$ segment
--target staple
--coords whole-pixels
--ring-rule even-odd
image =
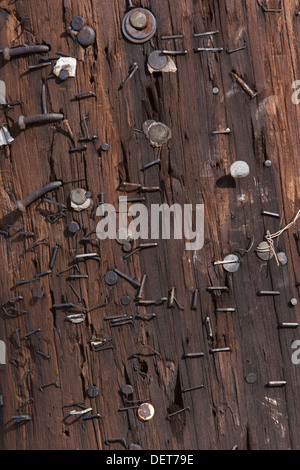
[[[226,53],[229,54],[230,54],[243,50],[247,48],[247,43],[248,42],[244,41],[244,45],[240,47],[235,49],[229,50],[229,48],[226,49]]]
[[[280,295],[280,291],[259,291],[257,294],[258,296],[271,295]]]
[[[263,1],[258,0],[258,2],[264,12],[275,12],[280,13],[283,9],[283,0],[280,0],[280,7],[278,8],[267,8],[263,2]]]
[[[221,352],[228,352],[233,350],[229,347],[224,347],[226,348],[210,349],[209,352],[211,354]]]
[[[83,273],[83,275],[79,274],[80,275],[69,275],[67,279],[69,280],[80,279],[88,279],[89,277],[88,275],[84,275]]]
[[[15,422],[16,424],[19,423],[32,420],[32,418],[28,415],[14,415],[16,416],[12,416],[12,418]]]
[[[27,377],[31,371],[29,369],[26,371],[25,372],[19,384],[19,386],[22,386]]]
[[[215,312],[234,312],[237,310],[234,308],[217,308],[216,307]]]
[[[211,287],[207,287],[207,289],[206,290],[210,292],[215,291],[224,291],[228,292],[229,291],[228,287],[224,286],[213,286]]]
[[[34,402],[35,402],[35,399],[32,397],[30,397],[30,398],[19,406],[19,407],[15,410],[18,411],[29,403]]]
[[[119,319],[112,319],[111,322],[111,324],[114,324],[119,322]],[[133,318],[133,316],[127,316],[122,318],[126,318],[126,320],[132,320]]]
[[[44,62],[28,66],[27,69],[30,70],[34,70],[43,68],[47,66],[52,65],[52,62],[48,61],[50,62]]]
[[[60,388],[60,386],[57,382],[56,380],[55,382],[53,382],[40,386],[39,389],[41,392],[44,392],[44,388],[54,385],[56,388]]]
[[[50,359],[51,358],[50,355],[47,354],[41,351],[37,350],[36,353],[46,358],[46,359]]]
[[[89,408],[87,408],[80,411],[76,410],[71,410],[69,414],[70,415],[82,415],[87,413],[93,410],[92,409],[91,407]]]
[[[168,419],[169,419],[174,416],[179,414],[185,411],[190,411],[190,407],[188,406],[184,408],[168,415],[167,418]]]
[[[78,264],[75,264],[65,269],[60,271],[56,274],[58,278],[59,276],[60,278],[60,275],[74,268],[78,271],[76,272],[80,272],[80,268],[79,268]]]
[[[160,356],[161,358],[161,354],[156,350],[152,347],[146,344],[140,348],[129,356],[129,358],[131,358],[135,357],[143,352],[144,349],[148,349],[154,353],[154,354]]]
[[[92,137],[89,133],[88,127],[87,126],[86,121],[89,117],[90,116],[85,116],[82,120],[86,133],[86,136],[84,137],[79,138],[80,143],[81,142],[86,141],[91,141],[96,139],[99,137],[96,135],[92,135]]]
[[[139,288],[141,284],[140,283],[140,282],[135,279],[130,278],[130,277],[125,274],[121,272],[115,267],[114,266],[113,270],[116,274],[123,278],[132,284],[137,288]]]
[[[196,48],[195,47],[194,52],[209,52],[218,53],[223,51],[223,48],[210,48],[206,47],[208,48],[202,47],[204,48]]]
[[[83,254],[80,254],[76,255],[76,259],[78,260],[79,259],[94,258],[98,258],[100,259],[97,253],[87,253]]]
[[[55,262],[55,261],[59,247],[58,245],[55,245],[49,265],[49,270],[51,270],[51,273]]]
[[[34,334],[41,331],[41,328],[37,328],[33,330],[32,330],[25,334],[24,333],[24,338],[26,338],[32,335],[33,334]]]
[[[279,213],[275,213],[267,211],[263,211],[262,210],[261,215],[274,217],[279,218],[280,218],[280,214]]]
[[[194,37],[203,37],[207,36],[216,35],[219,33],[219,30],[215,30],[215,31],[204,32],[200,33],[196,33],[195,32]]]
[[[53,200],[47,198],[43,198],[42,201],[42,202],[46,202],[50,204],[56,205],[62,208],[67,209],[67,206],[63,204]]]
[[[207,316],[205,321],[207,326],[209,338],[212,339],[213,339],[213,334],[212,330],[211,321],[209,316]]]
[[[157,316],[155,313],[148,313],[146,314],[137,314],[135,318],[144,320],[144,319],[148,320],[153,318]]]
[[[20,295],[20,296],[13,297],[8,299],[6,303],[13,303],[19,300],[24,300],[24,297]]]
[[[74,402],[67,404],[63,405],[62,408],[72,407],[73,406],[77,406],[82,409],[84,410],[86,409],[85,405],[85,401],[80,401],[82,402]]]
[[[230,128],[226,128],[226,129],[216,131],[212,131],[211,135],[212,134],[213,135],[226,134],[230,134],[231,132]]]
[[[195,353],[184,353],[182,357],[183,359],[194,358],[204,357],[204,353],[202,352],[199,352]]]
[[[184,393],[196,390],[203,388],[204,388],[204,385],[198,385],[200,386],[196,386],[189,388],[183,389],[182,388],[181,393]]]
[[[156,159],[149,163],[144,165],[141,170],[142,171],[144,171],[157,164],[159,164],[160,166],[161,160],[162,159]]]
[[[104,320],[106,321],[117,320],[115,319],[120,320],[126,318],[128,318],[127,314],[122,314],[124,315],[117,315],[104,317]]]
[[[97,98],[96,94],[92,91],[86,91],[88,92],[84,92],[75,94],[74,99],[78,100],[84,98],[88,98],[93,97]]]
[[[282,387],[286,385],[288,383],[285,381],[269,381],[266,385],[266,387]]]
[[[144,306],[159,305],[160,305],[167,301],[169,299],[166,297],[162,297],[162,298],[154,300],[140,300],[138,301],[138,305]]]
[[[105,350],[114,349],[114,346],[106,346],[108,347],[94,348],[95,352],[103,351]]]
[[[34,278],[25,280],[24,278],[23,278],[16,282],[16,285],[23,285],[29,283],[30,283],[39,279],[40,278],[36,277]]]
[[[284,323],[280,323],[279,328],[298,328],[299,324],[300,323],[290,323],[282,322]]]
[[[17,328],[16,328],[15,332],[18,349],[19,347],[20,349],[22,348],[20,340],[19,330],[21,329]]]
[[[99,414],[93,414],[95,415],[85,416],[83,418],[84,421],[87,420],[98,418],[102,418],[103,417]]]
[[[162,53],[166,55],[185,55],[189,52],[186,50],[162,50]]]
[[[196,310],[197,308],[197,303],[198,299],[199,289],[195,289],[193,293],[192,307],[191,308],[192,310]]]
[[[169,35],[161,36],[160,39],[162,40],[175,39],[180,38],[184,38],[184,35],[182,34],[177,34],[173,35]]]
[[[104,444],[108,445],[109,447],[111,443],[120,442],[125,448],[126,449],[127,449],[127,445],[125,439],[123,438],[109,438],[111,439],[106,439],[104,442]]]
[[[112,327],[121,326],[128,324],[129,324],[133,325],[133,321],[131,320],[127,320],[129,321],[118,322],[120,323],[115,323],[111,325]]]
[[[18,313],[27,314],[29,313],[29,311],[21,309],[14,307],[9,307],[9,310],[11,310]]]
[[[153,186],[151,187],[142,187],[141,186],[140,191],[148,192],[152,192],[161,191],[161,188],[158,186]]]

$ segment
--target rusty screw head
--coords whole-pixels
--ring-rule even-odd
[[[147,25],[148,21],[146,14],[142,11],[138,9],[134,11],[133,11],[131,15],[130,16],[130,22],[132,26],[136,29],[140,30],[144,29]]]

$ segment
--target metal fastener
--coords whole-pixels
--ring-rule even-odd
[[[97,387],[93,385],[88,388],[87,393],[90,398],[95,398],[98,394],[98,389]]]
[[[171,419],[170,418],[179,414],[185,411],[190,411],[190,407],[188,406],[184,408],[168,415],[167,418],[167,419]]]
[[[133,390],[134,391],[132,386],[128,384],[127,384],[123,386],[122,385],[121,392],[126,396],[133,394]]]
[[[167,57],[163,52],[159,50],[155,50],[149,55],[147,61],[148,61],[148,65],[154,70],[160,71],[161,70],[166,66],[168,62],[168,58]]]
[[[110,270],[111,271],[107,271],[104,277],[105,283],[110,286],[111,286],[117,283],[118,277],[116,273],[114,271]]]
[[[195,358],[204,357],[204,353],[203,352],[199,352],[197,353],[184,353],[182,357],[184,359],[191,358]]]
[[[266,387],[282,387],[286,385],[288,383],[285,381],[269,381],[266,385]]]
[[[152,12],[146,9],[142,8],[131,8],[125,15],[122,22],[122,31],[126,39],[134,43],[143,43],[151,39],[154,35],[156,31],[156,20]]]
[[[200,389],[204,388],[204,385],[198,385],[200,386],[196,386],[189,388],[183,389],[182,388],[181,393],[184,393]]]
[[[85,25],[85,21],[83,17],[81,16],[75,16],[71,21],[71,26],[74,31],[80,31],[83,27]]]
[[[257,378],[255,373],[249,373],[246,377],[245,379],[247,383],[252,384],[256,382]]]
[[[49,183],[25,198],[21,201],[17,201],[16,203],[17,207],[20,211],[25,212],[27,207],[33,202],[44,195],[45,194],[58,188],[62,185],[62,181],[56,181]]]
[[[240,265],[240,261],[237,255],[229,254],[231,255],[226,256],[223,261],[220,261],[214,262],[214,265],[223,265],[224,269],[229,272],[233,273],[237,271],[238,270]]]
[[[26,116],[20,115],[18,119],[18,124],[20,129],[23,130],[25,129],[27,125],[29,125],[39,123],[46,124],[50,122],[54,122],[63,120],[64,119],[64,115],[60,113],[50,113],[46,114],[39,114],[30,116]]]
[[[8,61],[13,57],[30,54],[45,52],[48,52],[50,49],[50,47],[46,45],[35,45],[31,46],[25,45],[20,47],[12,48],[6,47],[2,50],[4,59]]]
[[[231,72],[231,73],[235,78],[237,82],[250,97],[252,101],[258,94],[258,92],[254,91],[245,81],[234,72]]]
[[[125,85],[134,75],[138,69],[139,67],[137,63],[138,62],[134,62],[130,65],[129,69],[129,73],[126,79],[121,83],[120,88],[121,90]]]
[[[80,45],[84,47],[87,47],[93,44],[95,40],[95,32],[93,28],[89,26],[83,26],[79,32],[77,36],[77,40]]]
[[[142,421],[148,421],[152,419],[154,415],[155,411],[153,405],[149,403],[142,403],[138,408],[137,415],[138,413],[138,418]]]

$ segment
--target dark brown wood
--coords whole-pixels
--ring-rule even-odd
[[[8,100],[21,99],[21,104],[1,113],[1,123],[7,122],[14,141],[10,147],[1,147],[0,168],[0,229],[6,230],[8,225],[24,224],[24,230],[34,232],[36,236],[1,235],[1,302],[21,294],[25,300],[16,305],[30,313],[11,318],[0,312],[0,339],[6,343],[7,363],[0,368],[0,392],[3,396],[1,438],[2,449],[72,449],[95,450],[108,449],[106,438],[125,438],[126,444],[137,443],[145,450],[240,449],[300,449],[299,366],[292,364],[292,341],[299,339],[299,330],[278,329],[279,322],[299,320],[299,304],[293,310],[288,306],[291,297],[299,298],[299,245],[294,238],[299,221],[274,241],[276,250],[286,252],[289,264],[277,266],[275,259],[263,263],[254,252],[268,230],[273,233],[286,226],[299,211],[299,107],[292,102],[292,84],[300,77],[298,58],[299,8],[297,0],[285,1],[282,13],[264,12],[258,2],[230,0],[144,0],[143,7],[151,9],[157,20],[157,34],[143,45],[131,44],[122,37],[121,22],[126,10],[126,0],[93,0],[0,1],[0,48],[18,44],[50,44],[50,56],[61,50],[77,58],[76,76],[63,81],[51,77],[52,67],[28,71],[28,66],[38,64],[39,55],[14,58],[7,62],[0,58],[1,78],[6,83]],[[66,215],[51,225],[45,216],[60,209],[40,201],[32,204],[23,215],[14,204],[50,181],[84,179],[80,182],[65,184],[52,196],[65,205],[72,189],[79,186],[92,191],[94,204],[102,191],[106,202],[117,206],[121,181],[161,187],[161,192],[146,193],[146,204],[205,204],[205,245],[199,252],[185,251],[184,240],[159,240],[159,247],[142,251],[125,260],[120,246],[114,240],[80,243],[81,238],[95,228],[100,218],[91,219],[91,210],[75,213],[68,208]],[[68,267],[78,253],[98,251],[102,261],[80,261],[80,270],[90,278],[71,281],[88,309],[103,303],[108,295],[108,305],[87,313],[85,321],[77,325],[64,321],[68,312],[51,306],[66,300],[77,305],[78,301],[66,278],[72,271],[57,277],[55,272]],[[89,132],[98,136],[84,152],[68,153],[73,144],[66,123],[30,126],[21,132],[16,122],[20,114],[27,116],[41,113],[41,88],[46,83],[48,112],[63,113],[77,142],[85,134],[80,121],[87,115]],[[138,281],[147,273],[143,299],[166,297],[170,288],[176,287],[176,297],[185,311],[163,305],[137,308],[133,300],[138,291],[123,278],[110,288],[104,281],[104,274],[115,267]],[[149,74],[145,62],[152,49],[188,49],[188,54],[173,58],[178,72]],[[133,131],[151,118],[169,126],[173,136],[159,152],[152,148],[143,134]],[[65,30],[75,15],[81,15],[96,32],[95,44],[85,49],[74,42]],[[132,400],[151,400],[156,412],[151,422],[140,422],[135,409],[118,411],[128,403],[120,392],[125,383],[133,386]],[[104,316],[156,312],[152,321],[133,320],[133,324],[113,328]],[[103,417],[88,421],[67,414],[77,406],[63,406],[82,401]],[[232,162],[243,159],[250,165],[250,176],[234,182],[228,176]],[[213,263],[231,253],[240,254],[241,266],[233,275]],[[55,244],[59,246],[52,274],[19,287],[16,282],[47,270]],[[95,352],[89,342],[94,337],[112,338],[113,349]],[[260,94],[252,101],[231,74],[233,70]],[[119,90],[134,60],[140,67],[126,86]],[[32,420],[17,426],[11,417],[18,413],[32,416]],[[194,52],[194,47],[224,47],[222,53]],[[80,224],[80,231],[71,237],[66,228],[73,219]],[[97,97],[74,101],[75,94],[91,90]],[[258,290],[280,290],[280,296],[257,297]],[[228,286],[230,292],[208,293],[207,286]],[[283,388],[266,388],[267,381],[286,380]],[[205,317],[210,317],[214,341],[208,339]],[[141,172],[142,166],[161,156],[161,163]],[[279,212],[281,219],[261,216],[261,210]],[[218,35],[202,38],[193,33],[220,30]],[[204,352],[204,357],[182,359],[183,353]],[[197,310],[191,310],[194,289],[199,289]],[[87,389],[94,384],[100,393],[93,399],[88,396]],[[231,352],[209,354],[211,348],[231,347]],[[231,135],[211,135],[212,131],[229,127]],[[166,41],[160,35],[184,34],[184,38]],[[234,307],[236,312],[215,313],[215,308]],[[133,299],[128,306],[121,305],[121,297],[126,294]],[[246,40],[247,48],[228,55],[226,49],[240,48]],[[244,378],[254,372],[258,380],[250,385]],[[45,237],[49,241],[28,249],[32,243]],[[17,347],[15,332],[19,328],[22,348]],[[181,390],[204,384],[203,388],[185,393]],[[42,329],[25,340],[23,335],[37,328]],[[167,419],[168,415],[187,407],[191,409]],[[250,239],[254,238],[253,250],[245,254]],[[38,387],[57,381],[59,387],[52,385],[41,391]],[[98,150],[105,141],[110,144],[107,152]],[[123,449],[122,443],[113,443],[109,449]],[[266,159],[273,161],[271,169],[263,166]],[[41,299],[35,298],[38,288],[45,293]],[[38,350],[50,355],[50,360],[38,354]],[[213,95],[213,86],[219,87],[221,93]],[[265,2],[271,9],[278,2]]]

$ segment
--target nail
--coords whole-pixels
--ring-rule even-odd
[[[76,147],[71,147],[69,150],[70,153],[73,153],[81,151],[85,151],[87,149],[87,145],[84,144],[84,145]]]
[[[99,414],[93,414],[95,415],[87,416],[83,417],[83,420],[88,420],[97,418],[101,418],[103,417]]]
[[[146,314],[137,314],[135,318],[140,319],[149,319],[153,318],[157,316],[155,313],[150,313]]]
[[[24,333],[24,338],[26,338],[32,335],[33,334],[37,333],[35,332],[40,332],[41,330],[41,328],[37,328],[33,330],[25,334]]]
[[[76,268],[77,272],[81,272],[80,271],[78,264],[75,264],[63,270],[60,271],[56,274],[59,278],[61,274],[66,272],[74,268]]]
[[[36,353],[46,358],[46,359],[50,359],[50,355],[47,354],[41,351],[37,350]]]
[[[31,65],[26,68],[29,70],[34,70],[43,68],[47,66],[52,65],[52,62],[42,62],[44,63],[40,63],[33,65]]]
[[[216,307],[215,312],[234,312],[237,310],[234,308],[217,308]]]
[[[116,274],[123,278],[132,284],[137,288],[139,288],[141,284],[140,283],[140,282],[136,280],[131,278],[125,274],[121,272],[116,268],[114,266],[113,270]]]
[[[149,168],[157,164],[160,164],[161,163],[161,159],[157,159],[147,164],[142,167],[141,171],[144,171]]]
[[[217,286],[213,287],[207,287],[207,289],[205,290],[210,291],[229,291],[228,287],[222,286]]]
[[[87,126],[86,121],[89,117],[90,116],[85,116],[82,120],[81,122],[83,123],[86,133],[86,136],[84,137],[79,138],[79,140],[80,142],[85,141],[91,141],[96,139],[99,137],[96,135],[92,135],[92,137],[89,133],[88,127]]]
[[[131,320],[126,321],[117,323],[115,323],[111,324],[111,327],[123,326],[124,325],[129,324],[133,325],[133,321]]]
[[[74,410],[70,411],[69,415],[82,415],[87,413],[93,410],[91,409],[93,408],[88,408],[80,411],[76,410]]]
[[[300,323],[281,323],[279,326],[279,328],[298,328],[299,324]]]
[[[254,91],[245,81],[234,72],[231,72],[231,73],[235,78],[237,82],[250,97],[252,101],[258,94],[258,92]]]
[[[26,378],[29,374],[29,373],[32,371],[29,370],[25,371],[25,372],[19,384],[19,386],[23,386],[22,385],[24,382]]]
[[[16,410],[17,411],[18,411],[22,408],[29,403],[34,402],[35,402],[34,398],[32,397],[30,397],[30,398],[19,406]]]
[[[27,125],[29,125],[37,123],[41,123],[45,124],[51,122],[64,120],[64,115],[60,113],[49,113],[47,114],[39,114],[30,116],[26,116],[20,115],[18,119],[18,124],[20,129],[23,130],[25,129]]]
[[[213,334],[212,330],[211,321],[209,316],[207,316],[205,321],[206,321],[207,328],[208,330],[208,334],[210,339],[213,339]]]
[[[162,50],[162,53],[166,55],[184,55],[188,53],[188,51],[186,50]]]
[[[137,296],[137,299],[141,299],[143,294],[144,287],[147,276],[145,273],[142,277],[142,278],[139,289]]]
[[[212,135],[225,134],[230,134],[231,132],[230,128],[225,128],[227,129],[217,131],[213,131],[212,134]]]
[[[29,249],[33,251],[32,248],[33,248],[40,244],[44,242],[46,242],[46,243],[49,247],[49,240],[47,238],[43,238],[41,239],[36,241],[32,243],[29,247]]]
[[[247,48],[247,44],[245,40],[244,42],[244,46],[240,47],[235,49],[229,50],[229,48],[226,49],[226,53],[229,54],[230,54],[243,50]]]
[[[87,279],[90,277],[87,275],[71,275],[66,279],[70,280],[77,279]]]
[[[84,92],[75,94],[74,98],[77,100],[84,98],[95,97],[96,97],[96,94],[92,91],[86,91],[88,92]]]
[[[45,52],[49,51],[50,47],[46,45],[38,45],[28,46],[27,45],[23,46],[14,48],[5,47],[2,52],[3,52],[3,56],[6,61],[9,61],[12,57],[30,54]]]
[[[16,203],[17,207],[20,211],[25,212],[27,207],[32,203],[45,194],[56,189],[62,185],[62,181],[55,181],[50,183],[49,183],[25,198],[21,201],[17,201]]]
[[[14,415],[16,416],[12,416],[12,419],[16,422],[14,423],[18,423],[26,421],[30,421],[32,418],[30,416],[26,415]]]
[[[109,438],[111,439],[106,439],[104,442],[104,444],[108,445],[109,447],[111,443],[120,442],[127,450],[127,445],[125,439],[123,438]]]

